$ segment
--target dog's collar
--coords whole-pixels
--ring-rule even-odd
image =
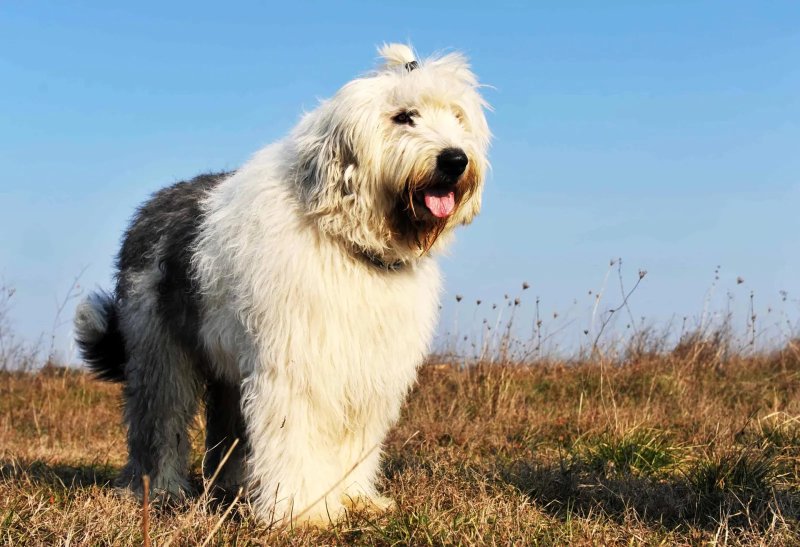
[[[402,270],[406,268],[408,264],[407,262],[400,260],[392,262],[387,262],[374,254],[365,250],[361,250],[356,253],[364,261],[381,270],[393,272]]]

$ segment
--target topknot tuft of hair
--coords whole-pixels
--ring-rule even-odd
[[[379,53],[384,61],[384,67],[388,68],[403,67],[416,62],[416,58],[414,53],[410,46],[403,44],[393,43],[391,44],[385,44],[379,49]]]

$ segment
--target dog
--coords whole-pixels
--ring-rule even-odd
[[[481,87],[464,56],[455,52],[418,61],[409,45],[393,44],[382,46],[380,67],[347,83],[330,99],[304,115],[287,137],[264,148],[235,172],[205,174],[160,190],[139,208],[125,234],[116,264],[115,292],[93,292],[77,307],[74,332],[82,358],[99,378],[122,382],[129,459],[119,480],[141,496],[143,475],[149,475],[153,495],[182,496],[188,493],[189,426],[203,400],[206,423],[205,476],[219,471],[215,484],[225,493],[244,486],[258,517],[271,523],[330,523],[355,506],[383,512],[394,505],[377,490],[382,441],[393,424],[431,343],[438,316],[441,277],[434,256],[447,246],[456,227],[470,223],[480,210],[490,139]]]

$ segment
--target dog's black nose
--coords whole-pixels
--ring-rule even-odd
[[[454,179],[459,177],[465,170],[468,164],[468,160],[467,156],[463,150],[459,148],[446,148],[437,156],[437,169],[445,175]]]

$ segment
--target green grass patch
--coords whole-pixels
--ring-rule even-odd
[[[599,436],[580,439],[573,449],[587,464],[594,471],[602,474],[625,473],[653,476],[664,473],[674,465],[679,448],[671,444],[669,436],[664,432],[654,429],[634,428],[621,435],[606,433]]]

